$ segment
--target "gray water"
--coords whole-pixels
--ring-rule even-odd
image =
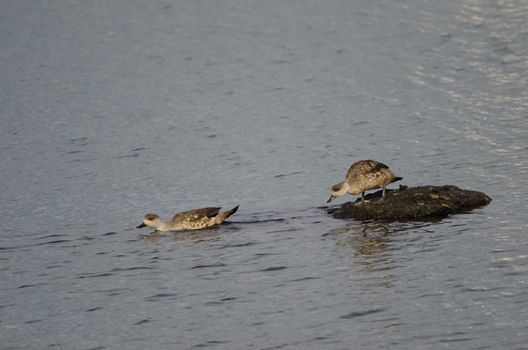
[[[528,4],[522,0],[275,1],[235,0],[12,1],[0,2],[0,349],[528,349],[528,54]],[[359,159],[375,159],[389,165],[409,186],[450,184],[487,193],[493,200],[489,206],[434,222],[381,223],[336,220],[328,216],[324,207],[331,185],[342,180],[349,165]],[[196,233],[172,233],[152,239],[142,237],[146,232],[134,228],[149,211],[168,218],[177,211],[206,206],[234,207],[241,206],[228,225]],[[336,200],[337,206],[355,197]]]

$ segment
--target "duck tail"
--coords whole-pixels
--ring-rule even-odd
[[[237,206],[231,209],[231,210],[220,212],[215,218],[215,223],[217,224],[221,224],[226,219],[230,216],[232,215],[238,210],[239,206],[237,204]]]
[[[391,182],[392,183],[403,179],[403,177],[394,177]]]

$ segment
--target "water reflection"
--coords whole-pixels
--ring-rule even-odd
[[[187,231],[175,233],[176,232],[163,233],[165,232],[155,231],[151,232],[143,236],[143,240],[148,243],[152,244],[156,244],[163,240],[168,239],[174,241],[189,241],[195,243],[201,243],[219,239],[220,235],[217,233],[211,231],[213,230],[204,230],[206,231],[197,232]]]
[[[405,232],[411,230],[419,229],[434,224],[434,222],[421,222],[399,223],[364,222],[360,224],[356,223],[333,229],[322,236],[335,237],[337,246],[354,246],[355,256],[368,255],[384,251],[390,243],[392,238]]]
[[[471,113],[471,120],[464,120],[459,125],[436,121],[439,127],[445,130],[447,137],[465,138],[504,156],[517,157],[519,149],[525,147],[526,127],[526,102],[528,98],[528,55],[526,44],[526,19],[528,15],[528,8],[514,1],[485,2],[477,0],[464,0],[449,34],[450,42],[439,44],[431,44],[430,56],[438,63],[435,67],[415,65],[408,79],[412,82],[444,96],[455,103],[465,106]],[[427,22],[418,24],[422,29],[434,36],[445,28]]]
[[[398,278],[392,271],[399,266],[397,260],[394,256],[403,245],[399,244],[402,235],[405,235],[412,230],[421,229],[435,223],[424,222],[402,223],[387,223],[367,222],[350,224],[331,230],[323,235],[335,239],[337,252],[342,256],[349,259],[350,263],[360,272],[365,274],[355,274],[353,278],[356,282],[361,282],[363,288],[382,287],[388,288],[392,287]]]

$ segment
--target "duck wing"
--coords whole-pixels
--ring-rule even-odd
[[[347,178],[351,179],[353,180],[363,176],[368,176],[371,174],[379,172],[382,169],[388,169],[389,167],[383,163],[372,160],[361,160],[352,164],[349,169],[347,173]]]
[[[202,208],[181,212],[175,214],[172,220],[174,221],[179,220],[185,218],[190,218],[199,219],[205,217],[209,218],[211,217],[215,217],[219,212],[221,208],[219,207],[205,207],[207,208]]]

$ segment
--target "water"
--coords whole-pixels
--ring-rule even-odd
[[[528,244],[527,231],[528,159],[528,7],[524,1],[365,1],[116,1],[57,1],[31,2],[5,1],[0,4],[0,176],[2,221],[0,225],[0,349],[352,349],[528,349]],[[494,199],[489,206],[433,223],[368,223],[334,220],[323,209],[331,185],[341,180],[352,161],[370,158],[387,163],[408,185],[447,184],[485,192]],[[135,228],[147,211],[169,217],[176,211],[211,205],[229,206],[241,205],[230,225],[194,234],[180,233],[145,240]]]

